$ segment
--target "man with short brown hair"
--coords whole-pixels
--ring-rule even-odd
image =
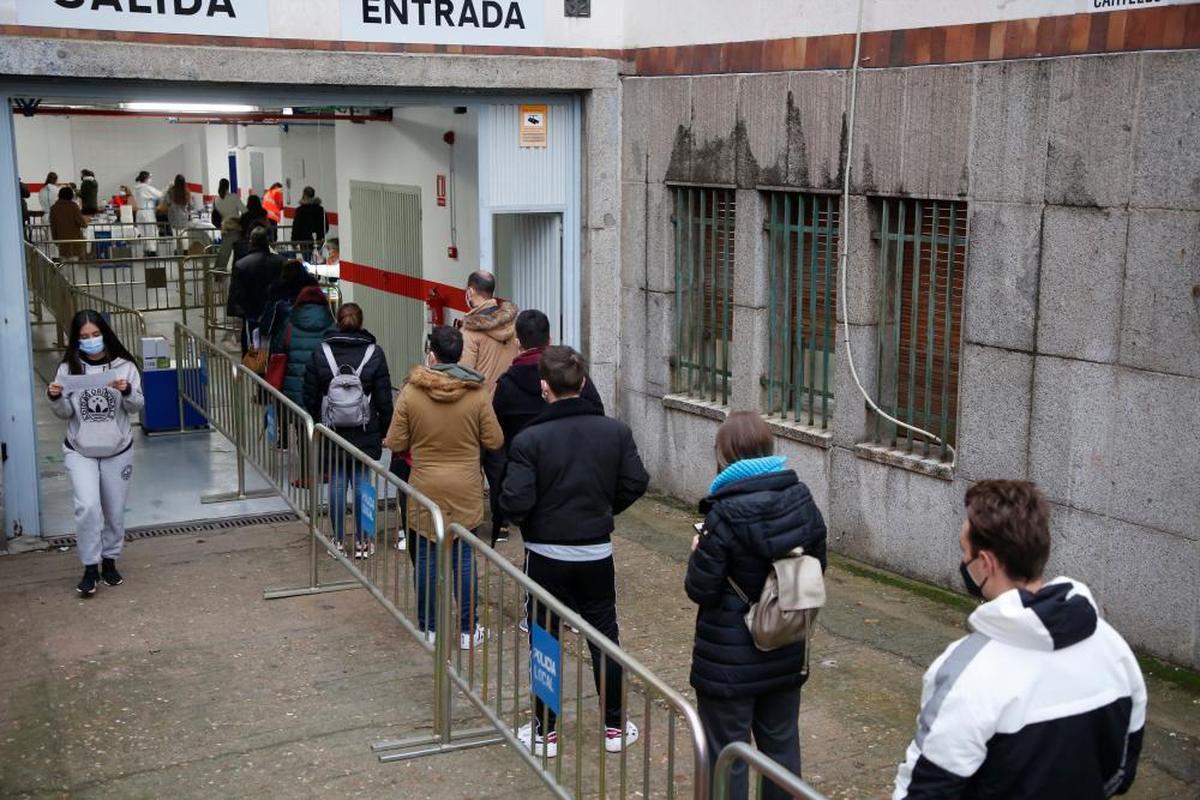
[[[650,483],[629,427],[607,416],[591,402],[581,397],[588,371],[584,358],[570,347],[547,347],[539,363],[542,393],[549,404],[512,442],[501,500],[502,509],[520,526],[526,550],[526,574],[612,641],[619,644],[612,538],[615,518],[643,495]],[[622,720],[622,668],[612,659],[603,659],[600,650],[589,642],[594,679],[604,712],[606,751],[617,753],[639,740],[639,730],[632,720]],[[556,757],[558,744],[555,714],[545,704],[535,698],[535,719],[518,730],[518,739],[536,754]],[[559,618],[531,597],[530,620],[558,639]]]
[[[960,531],[960,573],[968,593],[987,601],[968,617],[972,633],[948,647],[926,672],[917,733],[897,774],[893,800],[936,798],[995,798],[1106,797],[1127,792],[1134,781],[1145,723],[1146,691],[1141,671],[1127,643],[1100,616],[1089,589],[1066,576],[1043,581],[1043,570],[1050,554],[1049,506],[1037,487],[1026,481],[986,480],[972,486],[966,493],[966,517]]]

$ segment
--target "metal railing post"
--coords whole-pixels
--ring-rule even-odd
[[[321,468],[320,470],[321,454],[319,450],[319,440],[312,420],[305,421],[305,434],[308,445],[305,451],[309,460],[308,468],[306,473],[309,483],[308,502],[310,526],[309,549],[309,589],[316,590],[319,585],[319,568],[318,564],[319,550],[319,509]],[[305,474],[303,462],[300,471]]]

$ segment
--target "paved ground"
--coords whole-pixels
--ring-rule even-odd
[[[428,725],[429,659],[363,591],[266,603],[260,598],[263,586],[297,583],[304,571],[303,533],[294,525],[134,541],[123,562],[129,581],[85,603],[70,590],[79,573],[74,552],[31,553],[0,558],[0,796],[37,798],[344,797],[510,798],[547,796],[534,776],[503,746],[392,766],[379,764],[366,747],[371,740],[403,735]],[[831,603],[822,616],[812,678],[804,693],[801,716],[806,777],[833,798],[883,798],[914,726],[922,671],[947,642],[960,635],[967,608],[932,592],[838,561],[830,571]],[[617,547],[622,635],[628,649],[671,684],[686,691],[694,611],[681,590],[692,516],[671,505],[645,500],[621,520]],[[1151,676],[1151,724],[1141,770],[1131,798],[1200,798],[1200,693]],[[503,552],[516,558],[520,544],[512,541]]]

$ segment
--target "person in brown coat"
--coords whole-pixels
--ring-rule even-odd
[[[392,421],[383,443],[392,453],[410,452],[413,463],[409,483],[441,508],[447,527],[454,522],[475,532],[484,520],[483,489],[479,466],[480,450],[496,450],[503,446],[503,436],[481,374],[459,363],[463,353],[463,335],[452,327],[436,327],[430,335],[430,352],[426,365],[414,367],[396,401]],[[454,544],[454,572],[460,612],[460,645],[465,651],[482,644],[485,633],[477,623],[472,600],[476,597],[471,548],[461,543]],[[431,541],[422,536],[416,536],[416,574],[419,627],[431,642],[437,622],[432,606],[438,555]],[[427,526],[415,526],[419,530],[430,530]]]
[[[520,349],[514,324],[519,310],[513,303],[497,301],[494,296],[496,281],[492,273],[477,271],[469,277],[466,290],[466,302],[471,309],[462,322],[464,349],[460,364],[483,374],[485,388],[490,396],[500,377],[508,370]]]
[[[52,239],[58,241],[66,241],[58,246],[59,256],[64,259],[81,258],[87,254],[87,243],[78,240],[84,240],[84,229],[89,225],[89,221],[82,213],[79,207],[74,201],[74,191],[70,186],[64,186],[59,190],[58,199],[50,208],[49,221]]]

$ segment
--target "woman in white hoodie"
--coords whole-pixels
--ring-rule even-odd
[[[64,444],[64,462],[73,487],[77,548],[86,572],[76,588],[85,598],[94,594],[99,580],[112,587],[124,582],[116,566],[124,541],[124,508],[133,469],[131,419],[144,405],[140,373],[133,358],[100,314],[92,310],[80,310],[72,320],[68,347],[53,382],[48,386],[47,395],[56,416],[69,422]]]

